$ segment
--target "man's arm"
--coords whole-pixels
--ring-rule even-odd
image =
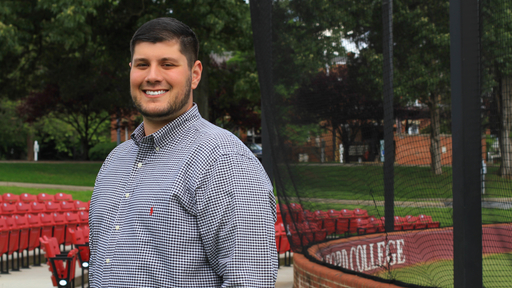
[[[277,256],[274,225],[276,219],[275,200],[270,182],[264,170],[256,158],[238,154],[228,154],[220,157],[203,175],[197,195],[198,199],[198,225],[208,259],[215,272],[223,278],[223,287],[273,287],[277,276]]]

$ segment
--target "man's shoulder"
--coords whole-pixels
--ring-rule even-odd
[[[205,120],[203,118],[197,126],[199,134],[198,140],[201,146],[205,148],[214,149],[215,154],[238,154],[245,155],[250,151],[240,139],[235,135],[231,132],[227,130],[217,126]]]

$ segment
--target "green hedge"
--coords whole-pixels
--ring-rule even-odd
[[[89,159],[95,161],[101,161],[105,160],[109,153],[117,146],[117,142],[110,142],[108,143],[100,143],[96,145],[89,150]]]

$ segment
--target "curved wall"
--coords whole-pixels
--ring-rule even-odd
[[[308,250],[309,255],[320,261],[365,274],[372,274],[381,270],[399,268],[420,263],[424,263],[433,261],[453,259],[453,230],[451,226],[446,228],[402,231],[398,232],[374,234],[338,239],[311,246]],[[295,253],[294,258],[294,287],[398,287],[398,286],[377,282],[336,270],[311,262],[302,255]],[[507,253],[512,251],[512,224],[493,224],[482,226],[483,238],[483,254]]]

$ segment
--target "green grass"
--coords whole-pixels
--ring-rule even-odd
[[[93,186],[98,172],[101,167],[101,163],[53,163],[49,164],[45,163],[0,163],[0,181],[34,183],[53,184],[86,186]]]
[[[398,269],[394,269],[389,272],[383,272],[378,274],[379,277],[390,279],[396,279],[408,283],[419,285],[439,287],[453,287],[453,260],[446,260],[444,261],[438,261],[421,265],[415,265]],[[509,287],[512,282],[512,257],[512,253],[503,253],[484,256],[482,264],[483,268],[483,286],[487,288],[496,287]]]
[[[92,191],[70,191],[66,190],[48,189],[24,188],[26,187],[14,187],[0,186],[0,194],[9,193],[13,194],[18,195],[25,193],[36,195],[41,193],[45,193],[49,194],[54,195],[58,193],[64,193],[73,195],[73,200],[79,200],[83,202],[86,202],[90,200],[92,195]]]
[[[305,198],[320,198],[356,200],[384,200],[383,166],[377,165],[333,166],[311,165],[305,165],[290,165],[289,170],[299,195]],[[394,173],[395,201],[423,201],[427,198],[452,198],[452,167],[443,167],[443,175],[436,175],[431,172],[429,167],[395,166]],[[486,177],[486,194],[482,197],[512,197],[512,180],[504,179],[497,175],[499,167],[489,165]],[[295,193],[290,181],[285,184],[286,193],[291,195]]]

